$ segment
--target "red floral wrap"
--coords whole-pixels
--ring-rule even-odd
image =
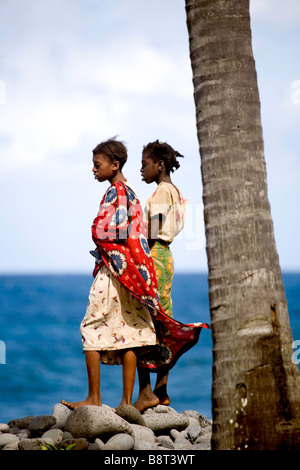
[[[154,372],[163,367],[169,369],[173,367],[181,355],[197,343],[202,328],[210,328],[206,323],[183,324],[171,318],[165,314],[159,302],[157,281],[143,222],[143,213],[140,203],[133,190],[122,182],[117,182],[109,187],[104,195],[100,205],[98,214],[92,225],[92,237],[97,247],[101,257],[96,263],[93,273],[95,277],[103,261],[124,287],[128,289],[133,295],[146,305],[152,316],[159,344],[155,346],[146,347],[138,349],[138,365]]]

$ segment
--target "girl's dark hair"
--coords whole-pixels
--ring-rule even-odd
[[[112,161],[118,161],[120,165],[120,169],[121,171],[124,165],[127,160],[127,149],[124,143],[120,141],[115,140],[116,136],[102,142],[95,147],[93,151],[93,155],[102,154],[108,157]]]
[[[143,147],[143,154],[146,152],[150,154],[150,158],[152,158],[156,160],[160,160],[164,161],[165,167],[168,175],[170,171],[174,172],[174,169],[178,169],[180,166],[180,164],[176,157],[184,157],[180,153],[172,148],[169,144],[157,140],[154,142],[149,143]]]

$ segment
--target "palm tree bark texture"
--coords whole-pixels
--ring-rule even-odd
[[[292,362],[292,335],[276,246],[267,189],[267,180],[256,69],[252,49],[249,7],[249,0],[185,0],[196,111],[197,132],[200,150],[208,271],[210,311],[213,342],[213,369],[212,402],[213,424],[212,449],[299,449],[300,432],[299,419],[299,367]]]

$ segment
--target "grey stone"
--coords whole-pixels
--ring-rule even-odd
[[[84,438],[73,438],[71,439],[67,439],[63,441],[62,442],[59,447],[59,449],[65,449],[71,445],[75,444],[75,448],[74,446],[73,450],[85,450],[88,448],[89,444],[88,440]]]
[[[192,445],[191,449],[194,450],[211,450],[211,439],[209,438],[207,438],[201,442],[198,442]]]
[[[110,409],[105,407],[89,405],[78,408],[70,415],[65,424],[65,430],[71,433],[75,437],[83,437],[90,438],[103,435],[111,436],[117,433],[125,433],[132,434],[132,430],[129,423],[128,423],[122,418],[118,416]]]
[[[170,434],[173,439],[175,440],[177,438],[181,437],[181,433],[176,429],[172,429],[171,431],[170,429]]]
[[[155,432],[160,431],[164,431],[174,429],[183,430],[189,426],[189,420],[187,416],[180,414],[170,412],[168,413],[160,413],[150,414],[144,415],[146,426]]]
[[[20,440],[27,438],[29,438],[31,435],[31,433],[29,429],[27,428],[23,428],[25,429],[22,429],[16,434]]]
[[[176,450],[188,450],[192,448],[192,445],[187,439],[181,438],[177,439],[176,438],[173,444],[175,449]]]
[[[190,438],[188,432],[189,434],[189,430],[195,426],[199,426],[199,422],[196,418],[188,416],[189,422],[189,424],[187,428],[183,431],[182,432],[183,436],[188,439]]]
[[[31,422],[28,427],[33,436],[38,436],[42,434],[46,431],[52,426],[56,423],[56,419],[54,416],[48,415],[39,415],[34,418]]]
[[[56,419],[56,423],[52,426],[52,429],[63,429],[68,418],[71,415],[72,411],[66,406],[61,403],[57,403],[53,408],[52,413],[52,417],[53,415]]]
[[[155,440],[158,445],[163,446],[164,446],[170,449],[174,449],[173,441],[172,440],[169,435],[160,435],[162,436],[157,436]]]
[[[208,418],[203,415],[200,414],[199,417],[199,422],[201,427],[203,428],[210,427],[210,428],[212,427],[212,423]]]
[[[91,450],[101,450],[102,446],[104,445],[102,441],[99,439],[98,439],[101,443],[101,445],[98,441],[97,443],[97,438],[94,443],[90,443],[87,449],[88,451]]]
[[[103,450],[106,451],[110,450],[113,451],[120,451],[122,450],[120,446],[116,443],[112,442],[113,443],[108,442],[106,443],[105,443],[101,449],[103,452]]]
[[[12,434],[8,433],[2,433],[0,436],[0,448],[1,448],[7,445],[15,442],[19,442],[19,438],[16,436]]]
[[[39,438],[34,438],[30,439],[24,439],[19,442],[19,449],[22,450],[41,450],[42,445],[43,446],[47,446],[47,443],[49,443],[53,445],[53,441]]]
[[[41,436],[43,440],[44,439],[48,439],[49,438],[53,440],[54,446],[57,446],[62,442],[63,438],[63,431],[59,429],[51,429],[47,431]]]
[[[140,441],[146,441],[152,444],[156,443],[155,442],[155,437],[154,432],[150,429],[146,427],[135,424],[131,424],[130,426],[131,426],[133,433],[133,437],[135,441],[135,445],[136,444]]]
[[[136,424],[144,426],[146,425],[143,417],[141,414],[134,406],[125,404],[116,408],[115,413],[119,416],[126,420],[127,422]]]
[[[104,443],[100,438],[96,438],[95,440],[95,444],[96,442],[101,448],[104,444]]]
[[[64,431],[63,434],[63,440],[69,439],[73,438],[72,434],[70,432]]]
[[[194,410],[186,410],[181,413],[185,415],[186,415],[195,419],[199,422],[198,423],[199,425],[200,413]]]
[[[153,407],[153,410],[157,413],[173,413],[177,414],[177,411],[173,408],[169,406],[158,404],[160,405],[156,405],[158,406]]]
[[[139,441],[135,443],[133,451],[134,450],[161,450],[161,448],[153,443],[147,441],[139,440]]]
[[[172,429],[170,432],[170,433],[174,440],[173,444],[175,449],[178,450],[188,450],[192,445],[189,440],[184,437],[184,433],[182,432],[180,432],[176,429]]]
[[[12,434],[15,434],[16,435],[21,432],[21,429],[17,427],[11,427],[9,432]]]
[[[4,446],[1,450],[12,450],[14,451],[19,450],[19,445],[18,447],[19,441],[15,441],[13,442],[12,442]]]
[[[2,423],[0,423],[0,432],[4,433],[8,433],[10,432],[10,428],[8,424]]]
[[[188,433],[188,437],[193,444],[202,433],[202,427],[201,429],[200,425],[196,425],[189,429]]]
[[[128,434],[120,433],[119,433],[110,438],[107,442],[103,445],[102,450],[114,450],[112,449],[108,449],[107,447],[108,443],[110,445],[114,445],[118,446],[120,450],[129,450],[133,449],[135,442],[134,438]]]
[[[32,421],[35,417],[34,415],[30,415],[23,418],[15,419],[16,420],[12,420],[7,424],[11,427],[17,427],[21,429],[27,428]]]

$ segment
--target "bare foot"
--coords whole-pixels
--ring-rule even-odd
[[[159,404],[159,399],[152,391],[147,393],[143,392],[140,393],[137,400],[136,401],[133,405],[140,413],[148,408],[155,406]]]
[[[92,399],[90,398],[85,399],[87,400],[76,402],[68,402],[64,400],[61,400],[61,403],[66,406],[74,410],[78,408],[83,406],[92,405],[101,406],[101,401]]]
[[[170,406],[170,399],[167,393],[167,390],[166,385],[163,385],[159,387],[154,389],[153,393],[159,398],[159,404],[168,406],[169,404]]]

